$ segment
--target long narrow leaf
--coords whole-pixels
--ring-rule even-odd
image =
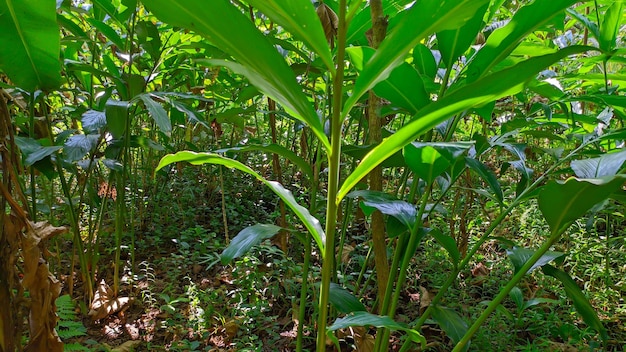
[[[59,58],[60,48],[60,40],[59,29],[56,19],[55,1],[43,0],[22,1],[10,0],[0,0],[0,52],[0,70],[4,71],[16,85],[28,91],[33,91],[37,88],[44,90],[50,90],[56,88],[61,82],[61,67]]]
[[[169,154],[162,158],[155,172],[170,164],[178,162],[188,162],[193,165],[214,164],[236,169],[249,174],[253,176],[270,188],[273,192],[277,194],[302,222],[314,238],[320,249],[320,253],[324,253],[325,243],[325,234],[318,219],[311,215],[307,209],[298,204],[291,192],[283,187],[280,183],[273,181],[268,181],[249,167],[237,161],[211,153],[198,153],[187,151],[183,151],[175,154]]]
[[[294,74],[282,57],[270,42],[245,15],[228,0],[213,0],[209,2],[201,0],[153,0],[144,2],[145,6],[160,19],[172,25],[191,29],[206,37],[217,47],[232,56],[239,63],[219,60],[212,63],[226,66],[234,72],[244,75],[259,89],[282,105],[288,112],[307,124],[321,141],[325,148],[329,149],[330,144],[324,133],[322,123],[313,107],[298,85]]]
[[[375,167],[423,133],[455,114],[473,107],[480,106],[505,96],[519,92],[522,88],[525,81],[531,78],[545,68],[569,55],[592,49],[588,47],[568,47],[556,53],[529,59],[510,68],[494,73],[475,82],[450,93],[440,100],[429,105],[420,111],[410,122],[380,144],[366,155],[358,166],[347,178],[338,193],[336,201],[338,202],[364,177]]]
[[[258,224],[248,227],[239,232],[232,240],[228,246],[221,255],[221,261],[223,265],[230,263],[234,259],[248,252],[252,248],[264,240],[272,237],[278,233],[283,228],[270,224]]]
[[[404,14],[402,19],[382,43],[376,53],[368,63],[356,81],[352,94],[343,106],[342,117],[346,116],[363,94],[372,88],[379,82],[387,78],[393,69],[403,61],[406,54],[428,35],[438,31],[454,29],[462,26],[468,21],[473,18],[475,13],[490,0],[460,0],[454,1],[424,0],[418,2]]]
[[[220,149],[215,151],[217,153],[240,152],[259,151],[273,153],[287,159],[295,164],[299,170],[303,172],[306,177],[311,180],[313,179],[313,172],[311,166],[305,160],[290,149],[289,149],[277,144],[268,144],[266,145],[250,145]]]
[[[334,66],[329,46],[325,36],[324,32],[313,5],[310,0],[248,0],[250,4],[258,9],[275,22],[291,33],[295,37],[303,42],[320,57],[330,72],[334,72]]]
[[[605,341],[608,339],[608,334],[593,307],[578,285],[576,283],[568,274],[561,270],[555,268],[548,264],[543,266],[542,269],[545,274],[555,277],[563,284],[567,296],[572,300],[577,311],[588,325],[600,333],[601,338]]]
[[[494,31],[466,69],[468,80],[473,81],[481,77],[510,54],[527,35],[537,28],[547,23],[557,14],[563,11],[570,6],[577,2],[576,0],[536,0],[530,4],[521,8],[513,17],[507,25]]]

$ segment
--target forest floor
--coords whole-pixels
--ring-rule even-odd
[[[86,328],[86,334],[66,340],[66,350],[118,351],[295,351],[298,305],[302,280],[302,249],[294,239],[287,256],[270,241],[266,241],[249,253],[228,265],[221,265],[219,255],[225,247],[220,198],[200,192],[175,201],[171,198],[156,199],[150,207],[151,216],[132,242],[126,238],[121,253],[121,281],[119,294],[114,298],[110,291],[113,281],[115,251],[100,250],[99,287],[106,297],[96,319],[87,315],[91,307],[86,307],[78,266],[73,273],[77,279],[72,294],[78,316]],[[520,307],[511,296],[472,339],[470,351],[586,351],[590,350],[623,351],[626,344],[626,285],[625,281],[626,243],[622,236],[608,248],[596,232],[591,236],[580,226],[570,234],[567,243],[572,276],[588,283],[586,291],[609,333],[610,341],[603,348],[596,332],[586,326],[556,281],[539,273],[530,274],[520,287],[524,303],[539,298],[537,303]],[[504,248],[496,241],[489,241],[481,249],[471,267],[461,275],[442,303],[457,312],[468,322],[473,321],[513,273]],[[451,269],[446,253],[431,240],[425,240],[409,272],[409,280],[400,302],[396,320],[409,325],[423,312]],[[360,274],[369,249],[364,228],[354,227],[344,246],[345,255],[340,266],[342,284],[351,291],[358,287],[361,300],[369,309],[376,304],[375,282],[370,265]],[[226,209],[231,237],[247,225],[276,218],[276,207],[271,195],[262,189],[255,187],[228,196]],[[344,351],[371,351],[375,330],[359,328],[338,333]],[[533,219],[533,206],[512,217],[511,224],[524,234],[515,240],[531,246],[541,228]],[[428,351],[449,351],[452,342],[435,322],[428,320],[422,331],[428,342]],[[314,284],[319,274],[319,258],[315,258],[309,278],[307,317],[312,317],[317,295]],[[314,350],[314,322],[306,321],[304,342],[305,350]],[[390,351],[396,351],[402,344],[402,334],[392,334]],[[102,239],[101,248],[114,248],[112,237]],[[64,294],[68,293],[68,275],[60,272],[59,276],[64,283]],[[468,233],[470,241],[483,225],[477,224]],[[60,269],[71,267],[70,258],[62,257]],[[71,242],[66,239],[64,253],[71,253]]]

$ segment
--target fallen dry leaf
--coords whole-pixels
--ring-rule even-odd
[[[113,292],[103,279],[98,287],[96,292],[88,314],[94,320],[99,320],[119,311],[125,307],[131,300],[127,297],[121,297],[113,298]]]
[[[421,286],[419,286],[420,294],[420,310],[422,310],[430,306],[430,305],[432,301],[432,296],[425,287]]]

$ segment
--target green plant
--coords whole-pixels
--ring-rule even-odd
[[[60,338],[67,342],[78,337],[87,335],[87,330],[83,324],[78,318],[75,311],[75,307],[74,303],[69,295],[62,295],[56,299],[55,303],[57,307],[57,313],[59,320],[57,324],[57,331]],[[66,343],[64,346],[64,351],[88,351],[91,350],[78,343]]]

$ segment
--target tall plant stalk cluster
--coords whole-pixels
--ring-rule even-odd
[[[625,10],[623,0],[536,0],[532,1],[476,0],[168,0],[18,1],[0,0],[0,112],[3,230],[0,241],[0,351],[61,351],[64,347],[56,332],[55,302],[63,287],[70,295],[81,294],[82,304],[95,321],[115,313],[129,302],[123,281],[141,271],[134,262],[146,232],[159,242],[155,224],[170,222],[158,208],[167,205],[172,180],[196,165],[208,165],[186,188],[191,192],[214,195],[222,210],[210,215],[221,225],[219,253],[200,253],[212,267],[228,268],[270,237],[279,250],[298,261],[298,293],[293,296],[294,350],[341,350],[349,334],[357,351],[412,351],[433,348],[432,326],[438,326],[446,338],[443,350],[466,351],[488,318],[512,299],[518,310],[509,317],[518,323],[527,308],[555,301],[526,294],[522,289],[530,277],[551,276],[598,344],[608,349],[619,344],[606,327],[607,316],[590,303],[579,280],[568,273],[575,256],[568,251],[572,225],[604,223],[607,249],[624,241],[623,215],[626,150]],[[479,276],[485,246],[498,247],[512,266],[502,273],[502,284],[472,318],[449,298],[468,276]],[[238,224],[225,190],[239,179],[263,185],[276,195],[274,216],[255,224]],[[516,219],[527,207],[536,207],[546,229],[529,241],[515,229]],[[422,278],[414,278],[415,267],[441,259],[438,287],[429,293]],[[408,317],[402,310],[408,291],[420,286],[420,310]],[[620,262],[608,255],[599,258],[608,276]],[[187,304],[204,312],[195,287]],[[157,309],[155,290],[143,286],[138,292],[149,293],[151,309]],[[174,315],[177,301],[164,294],[166,311]],[[428,257],[425,246],[436,246],[445,257]],[[356,265],[355,248],[368,252]],[[149,284],[158,276],[151,268]]]

